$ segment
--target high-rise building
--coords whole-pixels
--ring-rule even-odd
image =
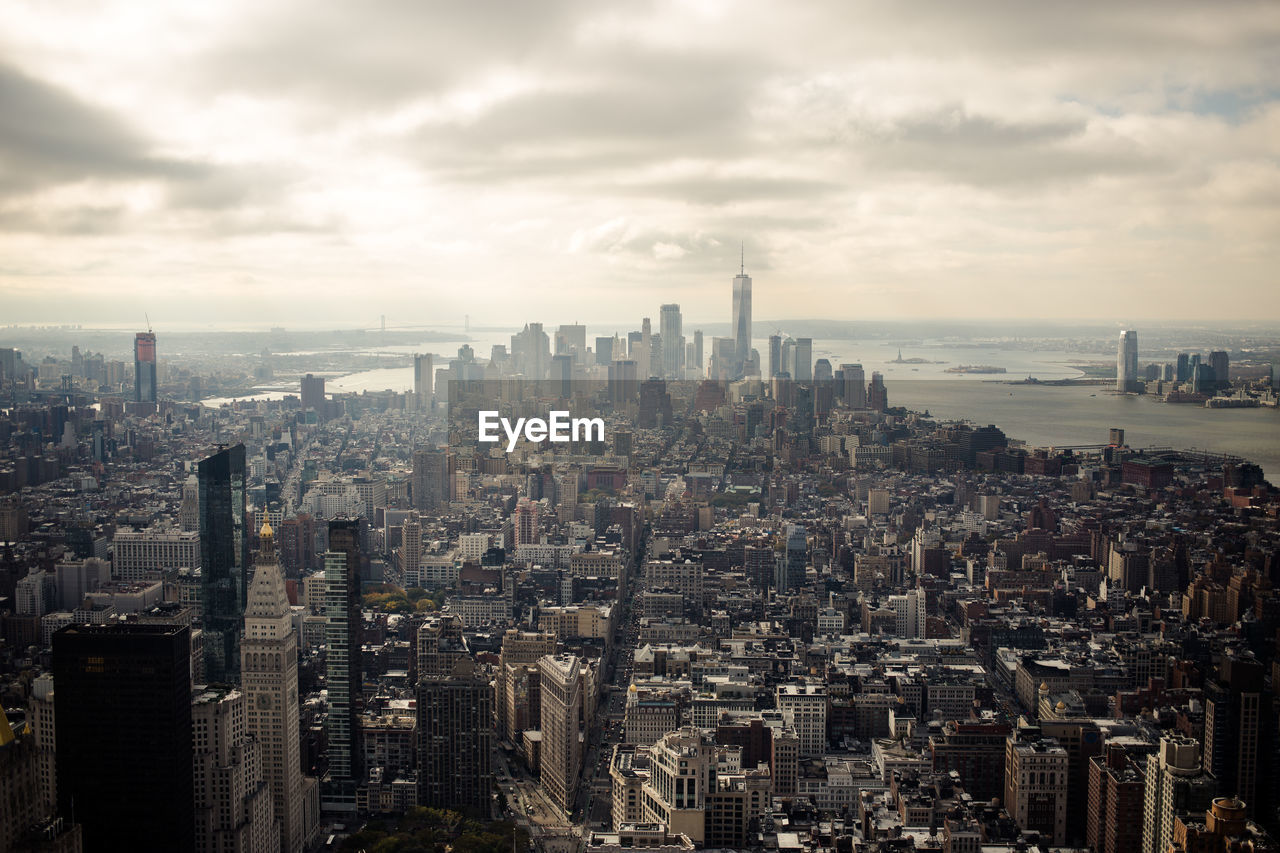
[[[1209,356],[1209,362],[1214,374],[1214,379],[1220,389],[1229,387],[1230,383],[1229,368],[1230,363],[1229,354],[1225,351],[1212,351]]]
[[[433,394],[434,382],[433,354],[414,354],[414,392],[418,408],[423,409],[428,407]]]
[[[595,340],[594,360],[596,365],[601,366],[606,366],[612,363],[615,357],[614,348],[614,338],[605,336],[597,336]]]
[[[704,338],[702,330],[694,330],[692,342],[692,358],[688,366],[692,369],[693,378],[702,378],[705,374],[704,349]]]
[[[300,384],[301,404],[302,410],[314,410],[320,419],[323,419],[325,410],[325,377],[318,377],[309,373],[302,377]]]
[[[360,632],[360,574],[359,521],[350,519],[336,519],[329,522],[329,551],[324,554],[326,590],[326,624],[328,713],[328,759],[329,775],[332,780],[359,780],[361,776],[360,759],[357,742],[359,717],[363,701]]]
[[[1052,738],[1043,738],[1014,731],[1008,738],[1006,744],[1004,806],[1020,828],[1038,832],[1054,846],[1065,845],[1067,836],[1068,752]]]
[[[135,333],[135,393],[134,398],[136,402],[157,402],[157,370],[156,337],[152,331]]]
[[[493,687],[489,680],[476,672],[475,663],[468,655],[456,660],[449,674],[428,674],[419,680],[417,695],[419,746],[419,805],[440,808],[461,809],[487,807],[493,786],[493,775],[491,767],[493,744]]]
[[[1085,837],[1090,848],[1098,853],[1123,853],[1140,850],[1142,845],[1145,784],[1142,760],[1154,750],[1154,745],[1117,744],[1108,744],[1103,755],[1090,757],[1088,769],[1088,799]]]
[[[261,747],[262,773],[269,789],[272,819],[278,825],[279,849],[287,853],[299,853],[309,832],[304,816],[305,784],[301,770],[298,682],[298,639],[282,574],[276,556],[273,529],[264,523],[260,533],[260,550],[245,613],[241,672],[247,734],[255,738]]]
[[[1273,773],[1267,769],[1276,736],[1271,693],[1266,690],[1264,665],[1253,656],[1225,655],[1219,664],[1217,674],[1205,683],[1205,715],[1203,769],[1215,778],[1220,794],[1231,795],[1243,800],[1250,816],[1258,814],[1257,804],[1272,803]]]
[[[49,781],[43,777],[46,769],[30,721],[12,725],[5,714],[0,713],[0,850],[33,849],[15,846],[17,842],[30,834],[39,824],[52,815],[46,796]]]
[[[852,409],[862,409],[867,407],[865,371],[860,363],[841,364],[844,384],[843,393],[845,405]]]
[[[1190,356],[1186,353],[1178,353],[1176,360],[1176,365],[1173,379],[1178,382],[1184,382],[1190,380]]]
[[[37,764],[39,779],[39,815],[51,815],[55,813],[57,804],[56,770],[54,682],[51,674],[46,673],[33,680],[28,708],[29,721],[37,752]]]
[[[161,850],[188,853],[195,850],[190,628],[171,624],[117,624],[67,626],[53,636],[53,662],[59,815],[82,824],[85,850]]]
[[[663,376],[670,378],[680,378],[683,365],[685,344],[682,328],[682,317],[679,304],[665,304],[660,307],[660,331],[662,346]]]
[[[813,372],[812,339],[807,337],[796,339],[793,352],[791,372],[794,379],[799,382],[812,382],[814,377]]]
[[[732,299],[732,333],[734,341],[735,369],[732,378],[740,378],[744,375],[746,364],[750,357],[752,345],[752,279],[745,274],[745,265],[743,261],[740,270],[740,274],[733,279]]]
[[[582,364],[586,356],[586,326],[581,324],[562,324],[558,329],[556,335],[556,354],[566,354],[571,355],[574,363]]]
[[[1173,826],[1176,812],[1203,811],[1210,806],[1218,789],[1213,779],[1201,770],[1201,751],[1199,741],[1179,734],[1162,737],[1157,752],[1146,759],[1142,853],[1166,853],[1173,836]]]
[[[1117,378],[1116,391],[1121,392],[1136,392],[1138,388],[1138,347],[1137,332],[1132,330],[1126,330],[1120,332],[1117,359]]]
[[[769,335],[768,341],[769,351],[769,370],[768,374],[769,378],[775,377],[785,370],[782,359],[782,338],[779,334]]]
[[[273,816],[271,790],[263,775],[262,744],[246,728],[245,697],[239,690],[218,684],[197,692],[192,698],[192,720],[194,745],[195,849],[201,853],[251,853],[280,850],[280,829]]]
[[[610,363],[608,371],[608,387],[610,401],[616,406],[625,405],[636,400],[639,386],[639,373],[637,361],[629,359],[620,359]]]
[[[808,558],[807,543],[807,531],[803,525],[788,524],[785,544],[785,550],[781,552],[775,584],[778,592],[796,591],[805,585]]]
[[[438,510],[452,499],[451,486],[453,475],[454,458],[452,453],[443,449],[420,449],[414,451],[413,458],[412,485],[412,499],[414,507],[421,511],[429,512]]]
[[[239,645],[249,575],[249,538],[245,529],[247,506],[245,451],[243,443],[219,451],[198,463],[203,634],[206,677],[210,683],[238,683],[240,662]]]
[[[580,663],[576,655],[563,654],[541,658],[539,663],[542,745],[540,772],[541,785],[550,800],[566,813],[572,812],[581,770],[581,743],[579,722],[582,710]]]
[[[874,371],[867,390],[867,407],[873,410],[883,412],[888,408],[887,390],[884,384],[882,374]]]
[[[642,319],[641,333],[638,356],[636,359],[642,380],[653,377],[652,364],[654,355],[652,344],[652,331],[650,318],[646,317]]]

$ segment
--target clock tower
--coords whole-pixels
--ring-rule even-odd
[[[248,591],[241,651],[241,688],[246,696],[247,729],[262,745],[264,772],[271,789],[275,818],[280,824],[281,849],[286,853],[300,853],[307,835],[303,816],[304,784],[301,770],[298,685],[298,637],[293,626],[290,605],[275,550],[273,529],[265,522],[260,531],[260,548],[253,579]]]

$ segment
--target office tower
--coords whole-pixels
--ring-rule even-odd
[[[418,513],[410,512],[401,526],[400,567],[405,587],[418,587],[422,585],[420,575],[422,548],[422,527]]]
[[[567,399],[572,397],[573,362],[573,356],[566,353],[552,356],[550,366],[550,376],[551,384],[550,393],[554,396]]]
[[[638,361],[639,352],[642,340],[642,332],[635,330],[628,332],[626,342],[626,351],[622,353],[615,352],[615,360],[623,358],[630,358]]]
[[[813,382],[812,338],[802,337],[795,340],[792,358],[792,368],[790,372],[795,380],[801,382]]]
[[[703,378],[705,374],[704,351],[704,338],[702,330],[694,330],[692,345],[692,357],[687,365],[693,369],[693,378]]]
[[[538,726],[538,718],[527,705],[530,699],[527,690],[524,696],[517,695],[520,684],[530,669],[536,670],[538,660],[545,656],[555,654],[557,646],[556,635],[550,632],[523,632],[513,628],[505,632],[501,647],[495,697],[499,734],[503,738],[516,743],[524,728]]]
[[[662,428],[672,426],[674,422],[671,398],[670,393],[666,391],[665,381],[660,379],[649,379],[640,383],[637,425],[642,428]]]
[[[325,407],[325,377],[317,377],[309,373],[301,378],[301,406],[303,410],[314,410],[320,418],[323,418]]]
[[[1229,367],[1229,354],[1224,351],[1212,351],[1209,356],[1209,363],[1214,375],[1214,379],[1220,389],[1226,388],[1230,386]]]
[[[419,805],[438,808],[461,809],[487,808],[493,786],[491,759],[493,747],[493,688],[488,679],[477,673],[474,661],[468,655],[458,659],[447,674],[426,675],[420,679],[417,692],[419,747]]]
[[[423,409],[428,406],[433,395],[434,371],[432,354],[414,354],[413,374],[414,378],[414,392],[418,408]]]
[[[776,376],[785,370],[782,360],[782,339],[779,334],[769,335],[768,341],[769,351],[769,365],[768,376],[771,378]]]
[[[200,461],[198,467],[203,635],[205,655],[205,675],[210,683],[239,683],[239,642],[247,591],[249,567],[249,538],[245,529],[247,506],[244,444],[236,444]]]
[[[329,522],[329,549],[324,556],[326,591],[326,624],[328,711],[328,757],[329,775],[332,780],[360,780],[361,774],[358,746],[358,721],[363,700],[360,631],[360,575],[361,554],[358,543],[359,521],[352,519],[336,519]]]
[[[541,504],[522,497],[515,508],[513,517],[514,537],[516,546],[536,544],[539,540],[541,524]]]
[[[511,352],[516,372],[522,374],[528,381],[545,379],[550,357],[550,340],[541,323],[527,323],[523,330],[511,337]]]
[[[808,558],[807,549],[806,529],[803,525],[789,524],[786,532],[785,548],[779,556],[778,569],[774,584],[778,592],[789,592],[799,590],[805,583]]]
[[[844,400],[847,407],[853,409],[861,409],[866,408],[866,386],[865,375],[862,365],[858,363],[841,365],[844,382]]]
[[[613,361],[609,366],[608,375],[608,388],[610,401],[616,406],[623,406],[636,400],[639,386],[639,374],[637,362],[630,359]]]
[[[1021,829],[1038,832],[1053,845],[1062,846],[1067,841],[1068,754],[1053,738],[1044,738],[1014,731],[1006,740],[1004,806]]]
[[[117,623],[66,627],[52,637],[59,815],[82,824],[84,850],[161,850],[188,853],[194,850],[194,811],[190,628],[168,624]]]
[[[55,722],[54,684],[52,675],[47,673],[33,679],[28,707],[29,723],[37,754],[38,787],[38,815],[51,815],[55,813],[57,804],[56,779]],[[0,840],[0,849],[5,844]]]
[[[740,264],[740,274],[733,279],[732,294],[732,332],[735,348],[735,368],[732,378],[741,378],[745,372],[745,366],[750,357],[752,342],[752,279],[745,274],[745,263]]]
[[[712,352],[710,366],[709,378],[723,382],[734,379],[733,371],[736,363],[735,344],[733,338],[714,337],[712,341]]]
[[[577,324],[562,324],[556,333],[557,345],[557,354],[570,354],[574,363],[581,364],[585,359],[587,338],[585,325]]]
[[[1174,380],[1178,382],[1186,382],[1190,377],[1190,356],[1186,353],[1179,353],[1177,356],[1174,376]]]
[[[580,660],[575,654],[561,654],[542,657],[538,662],[541,703],[542,753],[540,779],[542,787],[549,799],[566,813],[572,812],[581,768],[581,746],[579,722],[582,711]]]
[[[1136,392],[1138,388],[1138,344],[1136,331],[1127,330],[1120,332],[1117,359],[1117,377],[1116,392]]]
[[[888,407],[887,390],[884,384],[882,374],[874,371],[867,390],[867,407],[875,411],[884,412]]]
[[[595,338],[595,349],[594,354],[595,364],[599,366],[606,366],[612,363],[614,359],[614,338],[603,336]]]
[[[1088,802],[1085,837],[1090,848],[1098,853],[1127,853],[1141,849],[1142,844],[1145,791],[1144,769],[1146,757],[1154,752],[1155,744],[1107,744],[1103,755],[1090,757],[1088,769]]]
[[[194,745],[195,849],[201,853],[251,853],[280,850],[280,829],[273,816],[271,790],[263,776],[262,743],[247,730],[245,719],[245,695],[223,684],[197,691],[192,700],[192,720]]]
[[[157,577],[162,570],[176,568],[198,568],[202,563],[202,539],[199,533],[199,502],[197,496],[195,515],[195,531],[179,531],[171,529],[117,530],[112,539],[112,574],[115,579],[132,582]]]
[[[1170,735],[1161,738],[1158,751],[1146,758],[1142,853],[1166,853],[1172,840],[1175,813],[1202,810],[1210,806],[1217,790],[1216,784],[1210,776],[1202,772],[1200,744],[1193,738],[1179,735]]]
[[[651,377],[658,378],[666,376],[664,347],[661,333],[653,333],[650,339],[650,363],[649,372]]]
[[[1234,796],[1244,801],[1250,816],[1263,816],[1257,805],[1272,802],[1274,765],[1270,764],[1276,735],[1271,693],[1266,690],[1264,665],[1252,656],[1225,655],[1219,664],[1217,674],[1205,682],[1205,715],[1203,769],[1217,781],[1219,793]]]
[[[645,316],[642,320],[641,336],[637,361],[642,379],[647,379],[653,376],[652,367],[653,357],[651,319]]]
[[[453,454],[443,449],[420,449],[414,451],[413,458],[412,485],[412,501],[415,508],[422,512],[432,512],[443,508],[452,498],[451,489],[454,461]]]
[[[26,837],[53,813],[44,795],[48,789],[48,780],[41,777],[45,769],[35,735],[29,722],[20,722],[14,727],[5,715],[0,713],[0,850],[34,849],[25,845],[18,849],[15,844]]]
[[[307,836],[302,811],[304,781],[301,770],[298,683],[298,639],[282,574],[277,560],[273,529],[265,523],[260,532],[260,550],[245,613],[241,669],[247,733],[261,745],[262,772],[269,789],[271,817],[278,827],[279,847],[285,853],[299,853]]]
[[[138,332],[135,336],[135,393],[134,398],[136,402],[157,402],[157,371],[156,336],[152,331]]]
[[[895,635],[904,638],[924,638],[927,612],[925,591],[917,588],[909,590],[903,594],[889,595],[888,606],[895,614]]]
[[[782,339],[778,375],[786,374],[789,377],[794,378],[793,368],[795,343],[794,339],[787,337]]]
[[[680,378],[682,374],[684,350],[685,345],[682,328],[682,317],[679,304],[665,304],[660,307],[660,329],[663,364],[663,375],[670,378]]]
[[[826,749],[829,699],[826,684],[808,681],[800,683],[784,683],[776,686],[775,704],[785,723],[794,729],[799,739],[799,755],[813,757],[824,755]]]

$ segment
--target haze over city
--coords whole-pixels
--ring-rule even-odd
[[[157,323],[174,327],[276,323],[312,326],[378,317],[522,322],[535,313],[592,321],[639,315],[673,299],[696,321],[724,318],[723,286],[745,241],[747,267],[760,284],[757,317],[998,318],[1115,316],[1134,320],[1226,320],[1280,315],[1280,293],[1273,285],[1280,220],[1280,109],[1274,77],[1280,22],[1272,3],[1122,3],[1025,8],[1008,4],[677,3],[264,4],[233,2],[194,8],[125,2],[11,7],[0,30],[1,293],[6,322]]]

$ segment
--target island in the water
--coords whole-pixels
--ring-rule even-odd
[[[1007,372],[1006,368],[997,366],[987,365],[962,365],[946,369],[944,372],[956,374],[1003,374]]]

